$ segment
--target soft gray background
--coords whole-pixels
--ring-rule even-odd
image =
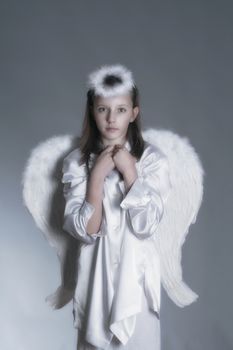
[[[76,333],[72,324],[72,307],[71,303],[61,310],[53,312],[43,299],[58,286],[60,279],[57,257],[45,240],[22,203],[21,184],[21,174],[30,151],[37,143],[54,135],[69,133],[79,134],[82,121],[85,101],[85,82],[88,73],[102,64],[122,63],[132,70],[141,92],[143,126],[161,127],[172,130],[183,136],[187,136],[199,154],[206,172],[204,199],[196,224],[192,227],[183,248],[184,280],[200,295],[197,302],[185,308],[178,308],[163,291],[161,317],[162,339],[162,350],[226,350],[233,349],[232,297],[233,293],[232,272],[232,154],[232,60],[232,41],[233,1],[173,1],[89,1],[50,1],[1,1],[0,17],[1,57],[1,126],[0,130],[1,170],[1,219],[0,268],[1,277],[0,296],[0,350],[74,350]]]

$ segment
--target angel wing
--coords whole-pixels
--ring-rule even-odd
[[[162,283],[169,296],[177,305],[182,307],[193,302],[198,296],[182,281],[181,250],[190,225],[195,222],[202,198],[203,192],[203,176],[204,172],[199,159],[194,149],[190,144],[187,138],[182,138],[173,132],[165,130],[157,130],[152,128],[142,132],[144,139],[157,146],[168,156],[171,172],[171,182],[173,187],[166,206],[163,217],[160,223],[154,244],[155,249],[159,251],[161,259],[161,277]],[[51,246],[55,248],[61,265],[61,284],[54,293],[45,299],[55,308],[60,308],[72,299],[76,281],[75,261],[79,242],[62,230],[64,207],[63,187],[61,182],[63,158],[77,146],[76,139],[72,134],[52,137],[38,144],[31,152],[24,170],[22,178],[23,194],[23,201],[38,226]]]
[[[62,171],[62,165],[63,159],[72,149],[76,148],[76,138],[70,135],[53,136],[47,140],[40,143],[32,150],[28,159],[22,175],[23,198],[23,202],[32,216],[37,226],[43,233],[50,245],[56,250],[61,266],[61,284],[54,293],[48,296],[46,300],[52,307],[57,309],[62,307],[72,299],[74,292],[76,271],[74,262],[76,258],[78,243],[74,238],[62,229],[62,222],[65,202],[64,204],[63,190],[61,181]]]
[[[156,130],[151,128],[146,130],[142,133],[144,139],[160,148],[167,157],[170,165],[170,177],[172,188],[164,210],[163,217],[158,227],[154,242],[155,248],[160,255],[161,267],[161,282],[168,295],[178,306],[183,307],[197,300],[198,296],[182,279],[181,250],[191,224],[195,223],[202,200],[203,196],[203,183],[204,171],[200,160],[196,152],[190,143],[187,137],[181,137],[173,132],[166,130]]]

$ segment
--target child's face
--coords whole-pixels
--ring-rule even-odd
[[[96,123],[97,127],[100,132],[102,137],[102,141],[104,145],[123,144],[126,140],[126,135],[129,123],[134,121],[139,111],[138,107],[133,108],[130,94],[125,94],[112,97],[105,97],[99,96],[95,97],[93,113]],[[109,130],[110,126],[112,128],[116,128],[116,130]]]

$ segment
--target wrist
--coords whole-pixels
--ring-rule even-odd
[[[131,169],[121,175],[123,175],[123,177],[126,187],[127,188],[131,187],[131,186],[137,178],[138,176],[136,169],[135,167],[135,169]]]
[[[95,185],[95,186],[99,186],[103,185],[104,181],[104,176],[103,178],[102,174],[100,174],[94,171],[92,171],[90,175],[89,182]]]
[[[123,178],[126,180],[135,179],[137,176],[137,172],[136,167],[132,167],[134,168],[130,168],[126,170],[122,173]]]

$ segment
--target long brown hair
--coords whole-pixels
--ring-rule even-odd
[[[85,115],[83,123],[81,135],[78,139],[78,146],[81,152],[80,165],[84,163],[86,164],[88,175],[90,170],[89,165],[90,153],[98,154],[102,151],[100,133],[98,129],[94,118],[93,113],[94,100],[96,96],[93,89],[89,89],[87,92],[87,98],[85,111]],[[139,160],[145,148],[145,142],[142,136],[141,123],[140,108],[139,113],[133,122],[129,124],[126,137],[130,144],[131,148],[130,153],[134,156]],[[136,85],[134,85],[130,93],[132,99],[133,107],[139,106],[139,93],[138,89]]]

